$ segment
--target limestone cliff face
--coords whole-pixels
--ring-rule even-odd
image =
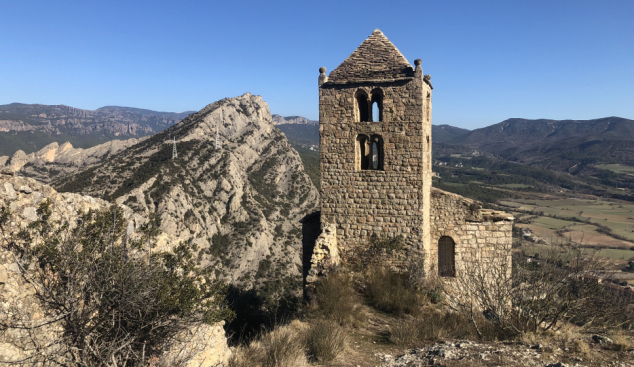
[[[272,278],[301,282],[301,218],[318,207],[319,194],[305,172],[298,154],[290,145],[280,130],[275,127],[267,104],[259,97],[248,93],[239,97],[218,101],[191,115],[167,131],[152,136],[109,156],[104,161],[73,175],[53,180],[53,185],[61,191],[82,193],[126,204],[139,213],[155,211],[161,216],[163,229],[170,236],[199,246],[201,264],[215,267],[217,277],[248,286],[258,286]],[[168,134],[176,138],[177,158],[172,159],[174,142],[168,139]],[[216,133],[220,145],[216,149]]]

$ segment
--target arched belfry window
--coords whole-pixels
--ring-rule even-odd
[[[456,277],[455,262],[455,242],[451,237],[447,236],[441,236],[438,242],[438,269],[440,277]]]
[[[375,122],[383,121],[383,94],[380,89],[376,89],[371,92],[372,121]]]
[[[356,170],[383,170],[383,162],[384,158],[383,147],[383,139],[378,135],[373,135],[369,137],[362,134],[357,136],[356,140],[355,155],[356,155],[355,164]]]
[[[371,147],[371,163],[372,169],[377,170],[379,169],[379,152],[377,142],[373,141]]]
[[[370,165],[370,140],[368,136],[364,135],[358,135],[356,142],[356,160],[355,164],[357,170],[365,170],[369,169]]]
[[[373,135],[370,137],[371,143],[371,169],[378,170],[384,170],[383,163],[384,159],[383,140],[381,136],[377,135]]]
[[[383,148],[383,139],[378,135],[373,135],[369,137],[366,135],[358,135],[356,141],[356,159],[355,161],[357,170],[383,170],[383,163],[384,159]]]
[[[366,92],[362,90],[357,90],[355,97],[355,114],[358,122],[366,122],[370,121],[369,118],[369,114],[370,112],[368,102],[368,96]]]

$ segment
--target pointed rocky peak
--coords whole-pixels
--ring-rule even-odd
[[[402,54],[379,29],[375,29],[369,37],[342,63],[329,74],[328,82],[333,83],[344,83],[368,81],[385,81],[398,80],[404,78],[409,78],[414,76],[414,70],[412,66]]]

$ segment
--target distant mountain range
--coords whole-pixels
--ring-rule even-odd
[[[114,139],[137,138],[154,134],[174,125],[196,111],[172,112],[162,112],[131,107],[113,106],[106,106],[93,110],[85,110],[63,105],[51,105],[13,103],[5,105],[0,105],[0,156],[5,155],[10,156],[20,149],[28,154],[38,151],[49,144],[56,142],[60,144],[64,142],[70,142],[74,147],[87,149]],[[284,124],[317,126],[318,122],[299,116],[288,116],[272,115],[274,125]]]
[[[135,108],[114,106],[107,106],[94,110],[85,110],[63,105],[50,105],[14,103],[0,106],[0,155],[11,155],[18,150],[22,150],[27,154],[36,151],[53,142],[70,142],[77,148],[88,148],[115,139],[136,138],[153,134],[173,125],[191,113],[192,111],[178,113],[153,111]]]
[[[433,150],[436,156],[454,153],[480,153],[497,156],[502,159],[540,166],[546,168],[568,171],[573,167],[601,162],[634,164],[634,120],[617,117],[609,117],[591,120],[556,120],[540,119],[534,120],[514,118],[483,128],[469,130],[448,125],[432,125]],[[22,150],[27,154],[34,152],[53,142],[69,142],[76,148],[87,148],[115,139],[137,138],[153,134],[168,128],[192,113],[188,111],[178,113],[162,112],[130,107],[106,106],[93,111],[79,109],[63,105],[49,105],[14,103],[0,106],[0,155],[12,156],[17,150]],[[319,122],[300,116],[284,116],[272,114],[273,124],[283,131],[290,141],[306,147],[319,145]]]
[[[284,132],[288,139],[292,142],[313,145],[319,145],[319,130],[318,121],[315,121],[315,124],[309,124],[287,123],[277,124],[277,127]],[[452,141],[457,138],[467,134],[471,131],[469,130],[448,125],[432,125],[432,135],[434,143],[443,143]]]
[[[605,163],[621,163],[634,165],[634,120],[617,117],[608,117],[591,120],[551,120],[543,119],[533,120],[514,118],[483,128],[474,130],[446,141],[447,145],[459,150],[473,150],[498,156],[504,159],[551,169],[568,171],[588,164]]]
[[[272,117],[275,125],[286,124],[310,125],[318,126],[320,121],[310,120],[301,116],[290,116],[284,117],[277,114],[273,114]]]
[[[620,163],[634,166],[634,120],[617,117],[609,117],[591,120],[558,120],[538,119],[534,120],[514,118],[486,127],[473,130],[469,130],[448,125],[432,125],[432,135],[434,156],[438,157],[457,153],[482,154],[493,156],[506,160],[572,173],[591,168],[603,163]],[[300,124],[280,124],[276,126],[283,131],[292,143],[306,145],[318,145],[319,141],[318,125]]]

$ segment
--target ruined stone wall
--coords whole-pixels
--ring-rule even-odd
[[[372,235],[404,235],[406,253],[401,253],[396,257],[403,259],[409,254],[422,255],[429,240],[429,192],[431,181],[431,87],[423,81],[421,69],[417,68],[415,77],[395,81],[338,84],[326,82],[320,86],[320,155],[321,181],[321,226],[336,224],[337,241],[344,262],[348,253],[358,244],[365,244]],[[356,139],[359,134],[372,135],[376,134],[382,136],[384,156],[383,170],[357,170],[355,164]],[[355,94],[359,89],[369,94],[379,87],[383,96],[382,122],[358,122],[359,118],[355,114]],[[320,76],[320,82],[328,79]]]
[[[461,271],[468,271],[469,266],[476,262],[480,264],[495,261],[506,261],[510,270],[511,260],[511,254],[513,217],[506,213],[492,210],[481,209],[481,203],[455,194],[436,189],[431,189],[431,244],[427,259],[428,269],[435,270],[438,264],[438,243],[441,236],[450,236],[455,241],[455,255],[456,275],[459,276]]]

